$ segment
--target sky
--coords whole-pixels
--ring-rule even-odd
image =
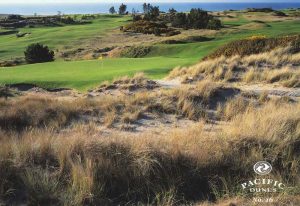
[[[61,3],[99,3],[103,2],[106,3],[121,2],[125,3],[132,2],[163,2],[167,3],[178,2],[245,2],[249,3],[254,2],[299,2],[299,0],[24,0],[0,0],[0,4],[11,4],[15,3],[30,4],[41,3],[39,4],[52,3],[56,3],[54,4]]]

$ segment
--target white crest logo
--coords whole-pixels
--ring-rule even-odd
[[[260,161],[256,163],[253,168],[255,172],[256,173],[260,175],[265,175],[269,174],[272,170],[272,167],[270,163],[265,161]]]

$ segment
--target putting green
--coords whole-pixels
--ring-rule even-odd
[[[60,61],[49,63],[27,65],[14,67],[15,68],[0,68],[0,82],[5,84],[20,83],[32,83],[40,86],[49,88],[62,87],[74,88],[80,90],[85,90],[99,85],[102,81],[109,80],[118,77],[128,75],[130,76],[138,72],[145,72],[145,74],[152,78],[160,78],[164,76],[173,68],[178,65],[185,65],[195,61],[195,59],[169,58],[160,57],[155,57],[151,58],[129,58],[107,59],[101,61],[97,60],[85,61],[76,61],[66,62]]]

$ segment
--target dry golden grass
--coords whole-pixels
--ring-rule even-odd
[[[266,141],[292,141],[296,140],[299,136],[300,132],[300,127],[299,123],[300,119],[300,103],[294,104],[281,103],[277,101],[271,101],[261,108],[249,107],[244,112],[237,115],[232,121],[232,122],[226,131],[231,139],[234,138],[241,140],[245,134],[247,138],[259,139]]]
[[[214,81],[228,82],[229,81],[243,81],[249,83],[253,82],[258,83],[279,83],[283,86],[288,87],[300,87],[300,73],[299,69],[300,61],[300,54],[291,52],[291,48],[287,47],[288,48],[281,48],[264,53],[246,56],[244,57],[236,56],[228,58],[220,57],[216,59],[203,61],[191,67],[177,68],[171,71],[168,78],[171,79],[180,77],[184,83],[186,83],[206,79]]]
[[[220,118],[227,121],[230,120],[236,116],[240,114],[245,112],[246,110],[250,108],[251,102],[250,102],[243,97],[241,96],[236,97],[238,98],[234,98],[230,100],[223,105],[218,105],[217,113]]]
[[[284,67],[280,69],[274,69],[276,70],[270,69],[259,70],[251,69],[243,75],[243,81],[248,82],[246,83],[255,82],[259,82],[274,83],[279,82],[282,86],[289,87],[300,87],[300,70],[289,67]]]
[[[215,104],[224,102],[229,98],[235,95],[234,88],[232,93],[228,98],[222,94],[223,90],[232,88],[225,88],[220,84],[212,83],[207,81],[203,81],[194,86],[188,86],[176,89],[168,90],[156,90],[149,92],[138,91],[130,95],[104,95],[99,98],[79,98],[71,100],[59,99],[52,99],[48,97],[19,97],[0,101],[1,110],[0,113],[0,128],[6,131],[15,130],[20,132],[32,128],[49,128],[59,130],[70,126],[78,122],[96,122],[112,128],[117,124],[135,124],[142,118],[145,113],[152,113],[156,115],[171,114],[180,117],[184,117],[193,120],[198,120],[202,118],[206,118],[206,108],[215,108]],[[145,80],[140,76],[136,76],[134,80],[130,79],[127,81],[135,81],[137,82]]]
[[[146,77],[144,73],[140,72],[141,73],[137,73],[132,77],[130,77],[126,76],[114,79],[112,84],[106,81],[107,82],[102,83],[97,91],[102,91],[114,89],[125,90],[134,91],[142,89],[147,90],[152,90],[158,87],[157,83],[147,78]]]
[[[33,129],[20,133],[13,131],[1,131],[0,170],[0,199],[4,201],[14,200],[18,202],[39,205],[51,204],[56,205],[62,204],[69,205],[114,205],[118,204],[163,205],[171,205],[186,204],[198,201],[235,196],[241,192],[237,188],[241,179],[253,178],[254,173],[249,170],[255,162],[262,159],[270,161],[276,171],[273,175],[290,186],[295,186],[295,193],[299,184],[299,164],[300,104],[271,100],[258,107],[243,102],[239,97],[228,102],[225,106],[223,116],[230,121],[221,131],[214,133],[207,133],[203,122],[189,129],[175,129],[164,135],[150,133],[143,133],[137,138],[136,136],[112,134],[109,138],[102,137],[98,131],[96,124],[77,124],[67,130],[58,132],[50,129]],[[174,92],[181,100],[182,111],[192,111],[195,107],[191,107],[182,99],[188,99],[195,95],[187,91],[192,88],[187,87],[182,91],[165,91],[169,94]],[[218,86],[207,82],[198,85],[194,92],[209,98]],[[143,93],[131,99],[131,103],[143,100],[149,101]],[[111,99],[107,106],[118,101]],[[240,108],[239,112],[233,113],[236,108]],[[99,105],[99,103],[89,103],[89,105]]]

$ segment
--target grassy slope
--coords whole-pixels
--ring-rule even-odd
[[[255,35],[265,35],[269,37],[292,34],[300,34],[300,29],[299,25],[300,21],[286,21],[284,22],[276,22],[268,23],[269,26],[263,26],[265,27],[252,30],[248,29],[238,30],[232,33],[225,33],[217,35],[213,41],[195,43],[185,44],[167,45],[169,44],[160,45],[156,46],[151,55],[155,56],[156,55],[168,57],[193,58],[197,58],[199,59],[211,52],[215,49],[222,45],[226,44],[227,42],[235,40],[244,38]],[[233,22],[229,22],[224,25],[228,26],[232,26]]]
[[[0,36],[0,60],[7,59],[14,57],[22,57],[25,49],[29,44],[39,42],[47,45],[52,48],[58,49],[64,46],[72,46],[76,41],[76,44],[80,45],[80,42],[84,40],[93,37],[99,37],[103,36],[108,29],[115,28],[124,24],[131,17],[125,17],[105,15],[102,15],[94,20],[93,20],[91,24],[79,25],[70,25],[59,27],[50,27],[28,28],[23,28],[18,30],[21,32],[27,32],[32,34],[21,38],[17,38],[16,35],[8,35]]]
[[[268,23],[269,26],[265,26],[254,30],[242,29],[244,30],[237,29],[236,32],[219,34],[213,41],[184,44],[168,45],[166,44],[156,45],[148,58],[138,59],[108,59],[104,61],[103,69],[101,69],[101,63],[97,61],[60,62],[21,66],[14,68],[0,69],[0,83],[10,83],[25,82],[36,83],[43,86],[50,87],[71,87],[82,90],[90,88],[98,84],[104,80],[109,80],[117,76],[130,75],[139,71],[144,71],[153,78],[157,78],[162,77],[168,73],[171,68],[177,65],[183,65],[195,63],[202,57],[218,47],[230,41],[254,35],[263,34],[269,36],[274,36],[298,33],[300,32],[299,21],[279,22]],[[225,22],[225,26],[233,27],[237,25],[241,25],[250,22],[240,16],[236,21]],[[72,33],[74,39],[82,37],[82,34],[78,33],[76,34]],[[51,40],[55,42],[60,40]]]

